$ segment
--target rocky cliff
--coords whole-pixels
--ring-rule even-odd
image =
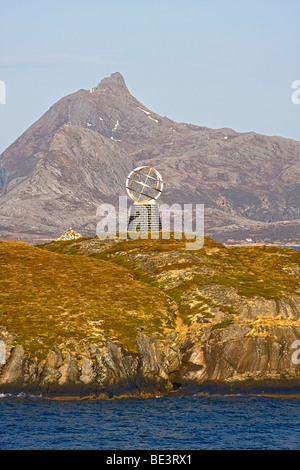
[[[299,173],[300,143],[291,139],[264,136],[253,132],[239,133],[227,128],[213,129],[182,123],[177,123],[152,111],[131,95],[121,74],[115,73],[105,78],[92,90],[80,90],[63,98],[56,103],[0,156],[0,232],[2,239],[16,239],[35,242],[56,237],[68,227],[75,226],[82,235],[94,235],[96,231],[96,208],[102,202],[116,203],[118,195],[125,195],[125,178],[134,167],[144,164],[153,166],[161,172],[165,185],[161,201],[169,204],[198,203],[205,205],[205,222],[206,234],[221,242],[244,240],[249,237],[257,241],[284,241],[289,244],[299,243]]]
[[[202,250],[186,251],[184,240],[100,240],[96,238],[82,238],[75,240],[53,242],[45,245],[35,246],[20,242],[0,242],[1,283],[0,302],[0,340],[6,344],[6,362],[0,366],[0,391],[26,391],[51,396],[96,397],[101,398],[213,392],[272,391],[300,391],[300,366],[293,358],[295,340],[300,340],[300,253],[291,249],[268,247],[227,248],[206,238]]]

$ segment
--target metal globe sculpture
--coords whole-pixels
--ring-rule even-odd
[[[163,189],[163,181],[161,176],[159,172],[155,169],[151,167],[147,166],[141,166],[143,167],[138,167],[131,171],[128,176],[126,182],[126,189],[129,196],[135,203],[142,204],[146,204],[153,203],[160,196]]]
[[[161,194],[163,189],[163,181],[159,172],[154,168],[147,166],[144,166],[133,169],[129,174],[126,180],[126,190],[129,196],[134,202],[132,208],[131,206],[128,227],[128,232],[144,234],[147,236],[148,232],[157,232],[162,229],[158,204],[157,206],[156,201]]]

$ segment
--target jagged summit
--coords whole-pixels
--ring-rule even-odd
[[[116,73],[112,73],[109,77],[106,77],[99,82],[95,89],[97,90],[105,88],[120,88],[124,89],[129,92],[125,82],[124,78],[120,72],[114,72]]]

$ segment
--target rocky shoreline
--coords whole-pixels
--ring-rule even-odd
[[[92,344],[84,353],[73,353],[69,349],[49,351],[46,360],[39,362],[29,356],[20,344],[12,348],[6,364],[0,367],[0,393],[24,393],[54,399],[97,399],[142,398],[165,396],[185,396],[201,394],[215,395],[238,394],[250,394],[295,395],[300,394],[300,367],[292,363],[288,346],[291,342],[286,342],[286,348],[277,340],[258,337],[249,340],[239,336],[238,332],[230,331],[226,341],[217,333],[201,346],[194,343],[191,337],[187,336],[181,343],[169,344],[173,335],[162,342],[153,337],[149,338],[140,333],[137,340],[138,353],[129,352],[108,339],[101,352]],[[288,332],[291,340],[300,335],[300,330]],[[280,338],[287,339],[286,335]]]

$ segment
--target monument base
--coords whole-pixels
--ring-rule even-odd
[[[162,226],[160,217],[159,212],[159,208],[157,204],[153,203],[146,204],[140,203],[142,204],[134,204],[130,209],[130,213],[128,225],[128,232],[146,233],[150,231],[155,232],[162,230]]]

